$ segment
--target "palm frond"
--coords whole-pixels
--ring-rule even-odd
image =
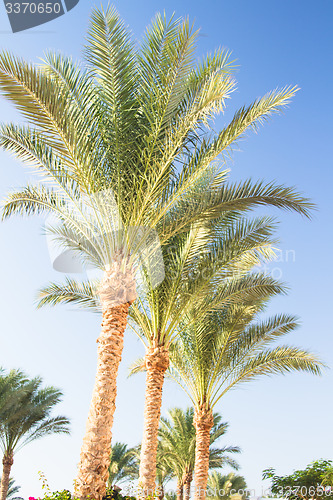
[[[129,373],[128,375],[129,377],[135,374],[146,371],[146,367],[145,358],[139,358],[133,362],[130,366],[129,369]]]
[[[99,297],[97,293],[97,283],[89,282],[79,282],[69,278],[67,278],[65,282],[60,284],[52,283],[45,287],[40,289],[38,293],[38,300],[37,307],[40,308],[47,305],[54,306],[60,304],[67,304],[72,303],[88,309],[94,312],[100,312],[100,304]]]

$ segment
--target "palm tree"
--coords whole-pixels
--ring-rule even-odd
[[[305,371],[316,375],[320,374],[323,365],[314,355],[304,350],[286,345],[268,347],[276,340],[295,329],[297,322],[295,317],[287,315],[278,315],[262,321],[257,320],[258,313],[263,310],[263,301],[250,305],[235,304],[213,311],[202,318],[196,317],[196,311],[193,311],[193,320],[188,325],[184,323],[176,344],[172,345],[170,375],[180,385],[190,398],[195,408],[194,423],[196,430],[195,473],[195,490],[196,498],[205,498],[208,478],[210,433],[214,423],[213,410],[222,397],[230,390],[245,382],[251,381],[260,376],[295,371]]]
[[[90,305],[92,292],[103,314],[102,332],[98,339],[98,367],[80,459],[75,494],[81,498],[93,497],[99,499],[104,495],[107,481],[116,393],[116,381],[129,309],[136,296],[135,270],[137,258],[150,246],[148,254],[154,254],[159,241],[150,232],[156,228],[161,244],[193,224],[216,217],[224,210],[237,210],[265,202],[308,214],[309,203],[291,189],[281,186],[245,183],[226,188],[221,182],[221,167],[217,170],[209,189],[191,193],[211,164],[250,128],[256,128],[260,122],[286,105],[297,89],[287,88],[272,92],[237,112],[231,122],[215,136],[209,128],[214,117],[224,109],[226,100],[235,86],[229,52],[220,49],[196,65],[194,52],[197,35],[187,20],[167,20],[159,14],[147,31],[140,49],[136,49],[126,28],[113,7],[105,10],[93,9],[83,64],[76,64],[70,58],[51,53],[45,56],[44,64],[35,66],[4,52],[0,56],[0,87],[2,94],[14,104],[27,122],[27,126],[1,125],[0,145],[40,173],[43,181],[10,194],[3,207],[3,216],[51,213],[57,217],[57,223],[49,224],[47,231],[66,251],[62,257],[74,257],[104,273],[98,287],[69,280],[63,287],[54,285],[44,302],[55,303],[76,300],[82,305]],[[155,480],[154,448],[158,442],[144,438],[140,476],[146,488]],[[147,390],[147,414],[153,420],[157,437],[159,405],[152,408]],[[160,368],[153,363],[153,376],[147,375],[156,387],[160,387]],[[159,342],[154,335],[156,345],[150,354],[159,358]]]
[[[189,313],[195,308],[197,317],[204,317],[208,313],[228,304],[251,302],[282,292],[284,288],[279,282],[260,273],[251,272],[252,268],[260,264],[263,260],[272,258],[274,252],[272,248],[274,224],[272,219],[263,217],[250,220],[240,217],[239,213],[229,211],[213,222],[194,225],[191,230],[175,237],[162,249],[165,266],[165,279],[157,288],[148,287],[147,295],[141,294],[132,307],[130,313],[131,321],[130,325],[146,346],[146,359],[138,360],[132,367],[132,373],[143,370],[147,371],[145,423],[148,430],[144,435],[142,448],[154,450],[156,418],[158,424],[165,370],[168,365],[170,346],[175,343],[183,327],[183,322],[188,320]],[[141,469],[143,460],[147,461],[151,470],[154,466],[154,455],[150,454],[148,459],[141,449]]]
[[[20,486],[16,485],[15,484],[15,480],[12,478],[9,479],[9,480],[7,496],[6,495],[6,500],[23,500],[22,497],[20,497],[16,496],[16,495],[20,489]],[[0,478],[0,484],[1,482],[1,476]]]
[[[6,500],[10,483],[10,474],[14,458],[14,454],[27,444],[46,435],[64,433],[69,435],[69,420],[63,416],[51,417],[52,408],[61,401],[62,392],[52,386],[41,388],[42,380],[38,377],[30,380],[21,372],[12,370],[8,375],[2,375],[0,380],[0,444],[3,454],[3,470],[1,480],[0,500]],[[6,388],[4,392],[1,391],[2,387]]]
[[[183,498],[183,492],[185,500],[190,499],[190,491],[195,460],[195,429],[193,424],[194,410],[192,407],[184,411],[179,408],[174,408],[168,411],[169,419],[162,417],[159,432],[159,455],[163,457],[168,463],[173,471],[173,475],[177,477],[177,495],[178,499]],[[213,448],[210,446],[209,455],[209,468],[220,468],[227,465],[237,469],[238,465],[228,454],[233,453],[237,453],[241,450],[237,447]],[[211,445],[218,439],[226,433],[228,424],[221,422],[222,418],[218,413],[213,413],[214,423],[210,438],[210,445]]]
[[[111,462],[109,468],[109,472],[108,487],[112,488],[118,483],[124,480],[129,479],[133,479],[137,477],[138,473],[138,462],[133,448],[128,448],[126,444],[117,442],[111,447]]]
[[[214,471],[209,475],[208,482],[209,497],[215,500],[229,500],[236,495],[239,497],[244,498],[247,496],[245,491],[247,487],[244,477],[231,473],[224,475],[216,471]],[[240,490],[243,494],[239,494]]]

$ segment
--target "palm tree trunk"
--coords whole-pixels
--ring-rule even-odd
[[[201,409],[195,408],[194,423],[196,430],[196,439],[195,462],[195,500],[202,500],[206,498],[207,480],[208,480],[209,462],[210,432],[213,425],[213,415],[212,410],[208,409],[203,406]]]
[[[0,496],[0,500],[6,500],[7,495],[8,491],[10,476],[11,468],[13,464],[13,452],[9,452],[4,454],[2,462],[3,464],[3,470],[1,480]]]
[[[116,381],[123,348],[123,339],[126,326],[130,302],[108,308],[104,308],[103,313],[102,330],[98,340],[98,355],[97,370],[90,408],[78,468],[78,473],[75,485],[75,495],[81,499],[91,498],[99,500],[105,495],[108,476],[108,469],[110,462],[110,457],[113,417],[115,409],[116,389]]]
[[[116,381],[122,354],[124,333],[127,323],[129,308],[136,296],[135,287],[135,281],[131,269],[122,269],[123,264],[122,255],[120,254],[106,273],[100,287],[99,291],[103,314],[102,330],[98,340],[98,349],[97,370],[90,408],[78,466],[78,473],[75,483],[75,496],[83,500],[89,498],[96,500],[101,500],[106,492],[106,485],[108,478],[108,468],[110,464],[111,443],[113,419],[117,389]]]
[[[190,499],[191,483],[193,478],[193,474],[192,472],[188,472],[185,476],[184,487],[184,500],[188,500]]]
[[[146,374],[146,386],[145,399],[143,439],[141,449],[139,476],[139,484],[144,497],[152,496],[155,490],[156,468],[156,460],[158,441],[158,431],[160,420],[162,400],[162,393],[165,373],[169,365],[169,354],[167,349],[163,346],[158,346],[156,342],[153,347],[148,348],[145,356]]]
[[[177,482],[177,500],[183,500],[183,482],[179,480]]]

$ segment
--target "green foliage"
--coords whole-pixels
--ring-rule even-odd
[[[183,327],[183,322],[188,321],[192,310],[196,310],[196,320],[212,310],[221,308],[222,305],[256,298],[270,294],[282,292],[284,288],[282,284],[260,273],[251,273],[253,267],[272,258],[275,254],[273,249],[275,224],[273,219],[264,217],[248,220],[236,212],[229,212],[216,220],[205,224],[197,223],[188,231],[171,239],[168,245],[163,246],[163,257],[165,265],[165,278],[159,287],[155,289],[147,285],[148,291],[145,297],[133,304],[130,312],[133,328],[143,341],[149,345],[156,341],[163,346],[174,341]]]
[[[103,500],[112,500],[110,499],[117,500],[136,500],[136,497],[132,496],[123,495],[120,493],[122,492],[117,489],[110,488],[108,487],[106,491],[106,495],[103,498]]]
[[[214,471],[209,475],[207,487],[208,491],[208,497],[214,500],[228,500],[232,499],[233,495],[238,494],[241,498],[246,498],[246,491],[247,485],[244,477],[231,473],[224,475],[216,471]]]
[[[333,484],[328,482],[333,476],[333,468],[332,461],[320,459],[312,462],[303,470],[295,470],[292,474],[283,476],[278,476],[273,468],[267,469],[263,471],[263,479],[270,479],[271,483],[271,490],[273,495],[277,497],[284,497],[293,500],[298,500],[301,498],[305,500],[312,499],[333,499]]]
[[[317,375],[321,373],[322,363],[311,353],[296,347],[285,345],[276,346],[275,341],[297,328],[297,321],[295,317],[287,315],[278,315],[259,322],[258,317],[267,302],[258,295],[257,300],[245,301],[241,303],[227,304],[219,310],[214,311],[201,318],[197,318],[196,310],[192,310],[188,325],[184,323],[177,341],[171,348],[171,366],[168,374],[182,387],[192,400],[193,404],[199,407],[203,405],[207,408],[213,408],[226,392],[239,385],[253,380],[261,376],[287,373],[293,371],[304,371]],[[213,302],[214,298],[208,297]]]
[[[51,413],[55,406],[61,401],[62,393],[60,390],[52,386],[42,388],[42,379],[38,377],[29,380],[23,373],[17,370],[12,370],[6,375],[0,375],[0,445],[4,454],[15,452],[27,444],[44,436],[56,433],[62,433],[69,434],[69,420],[63,416],[52,417]]]
[[[41,387],[42,382],[41,378],[28,379],[23,372],[16,370],[12,370],[6,375],[0,369],[0,446],[5,457],[9,457],[13,458],[14,453],[29,443],[44,436],[57,433],[64,433],[69,434],[69,420],[63,416],[52,417],[51,413],[55,405],[61,402],[62,392],[54,387]],[[11,485],[9,483],[9,494]]]
[[[49,486],[47,479],[42,471],[37,472],[40,480],[42,484],[42,490],[44,491],[43,500],[78,500],[73,497],[70,491],[66,489],[52,492]],[[38,500],[33,497],[29,497],[33,500]]]
[[[43,498],[43,500],[74,500],[70,491],[65,489],[63,490],[52,492],[48,491]]]

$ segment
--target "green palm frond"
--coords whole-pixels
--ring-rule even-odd
[[[116,167],[116,175],[115,182],[123,182],[123,175],[119,175],[121,170],[127,167],[126,155],[131,156],[131,147],[137,147],[135,141],[137,132],[134,128],[137,124],[137,113],[138,107],[136,96],[137,79],[135,77],[135,51],[128,31],[125,27],[114,7],[109,7],[105,10],[93,9],[87,36],[87,41],[85,49],[85,58],[89,72],[93,75],[96,84],[96,88],[101,102],[99,113],[103,128],[103,140],[107,153],[111,161]],[[119,195],[124,187],[121,183],[115,188]],[[131,175],[128,170],[126,175]],[[135,163],[132,169],[135,170]]]
[[[7,99],[11,100],[26,119],[44,133],[46,137],[51,138],[52,146],[57,153],[65,157],[68,163],[74,171],[78,171],[77,159],[74,147],[76,135],[72,126],[71,115],[68,108],[67,99],[67,95],[56,82],[47,76],[40,68],[28,63],[7,52],[0,53],[0,80],[1,92]],[[81,132],[83,127],[78,127],[77,134]],[[56,94],[58,99],[53,99]]]
[[[224,475],[217,471],[213,471],[209,476],[208,481],[208,493],[210,497],[214,500],[228,500],[234,498],[230,491],[237,492],[233,494],[237,494],[238,491],[243,491],[242,498],[245,498],[247,485],[244,477],[231,473]]]
[[[111,488],[121,482],[125,480],[129,480],[137,478],[138,474],[138,460],[136,454],[136,450],[133,448],[129,448],[125,443],[116,442],[111,446],[111,451],[109,471],[108,486]]]
[[[17,450],[35,440],[51,434],[71,434],[68,427],[69,421],[67,417],[61,416],[57,416],[43,421],[42,423],[32,430],[22,442],[20,446]]]

